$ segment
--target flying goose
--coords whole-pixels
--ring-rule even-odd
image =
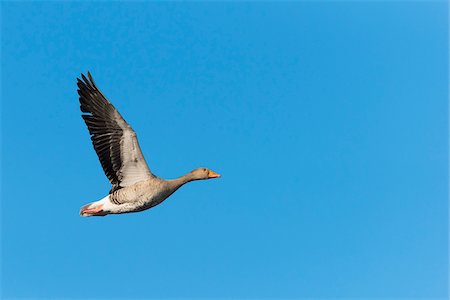
[[[185,175],[173,180],[166,180],[154,175],[150,170],[141,151],[136,134],[131,127],[97,87],[89,71],[88,78],[81,74],[82,80],[77,77],[78,92],[82,116],[88,128],[93,145],[105,174],[108,178],[112,185],[109,195],[98,201],[82,206],[80,212],[80,216],[104,216],[110,214],[118,214],[143,211],[161,203],[185,183],[196,180],[201,180],[220,177],[220,175],[206,168],[198,168]]]

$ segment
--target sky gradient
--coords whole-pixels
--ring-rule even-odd
[[[2,298],[62,298],[336,298],[448,298],[448,5],[446,1],[378,2],[320,2],[191,2],[1,2],[2,198]],[[88,69],[102,91],[136,131],[147,163],[156,175],[173,179],[197,167],[208,167],[224,176],[220,179],[188,184],[159,206],[141,213],[100,218],[82,218],[77,214],[81,206],[105,196],[111,187],[101,168],[80,115],[75,78]]]

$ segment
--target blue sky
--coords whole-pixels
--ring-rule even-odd
[[[2,124],[2,297],[7,298],[27,297],[38,298],[321,298],[448,298],[448,5],[445,1],[379,2],[319,2],[127,2],[2,2]],[[84,219],[77,214],[81,205],[105,197],[110,187],[94,152],[79,110],[75,78],[90,69],[99,87],[137,132],[143,152],[154,174],[171,179],[203,165],[223,174],[222,179],[188,184],[162,204],[144,213]]]

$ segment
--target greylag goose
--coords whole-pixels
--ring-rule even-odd
[[[119,214],[143,211],[161,203],[183,185],[191,181],[217,178],[221,176],[207,168],[198,168],[185,175],[173,180],[166,180],[154,175],[150,170],[141,151],[136,134],[131,127],[97,87],[89,71],[88,78],[81,74],[82,79],[77,78],[78,92],[82,116],[88,128],[93,145],[105,174],[111,183],[112,188],[107,196],[100,200],[83,206],[80,211],[80,216],[104,216],[110,214]]]

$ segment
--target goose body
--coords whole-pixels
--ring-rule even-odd
[[[114,107],[99,90],[89,72],[87,78],[82,74],[82,79],[77,78],[78,91],[81,111],[85,114],[82,115],[90,133],[93,145],[105,173],[112,185],[109,195],[100,200],[83,206],[80,211],[81,216],[104,216],[110,214],[119,214],[143,211],[161,203],[183,185],[191,181],[221,177],[220,175],[206,168],[198,168],[185,175],[173,180],[166,180],[152,174],[145,160],[140,148],[136,134],[131,127]]]

